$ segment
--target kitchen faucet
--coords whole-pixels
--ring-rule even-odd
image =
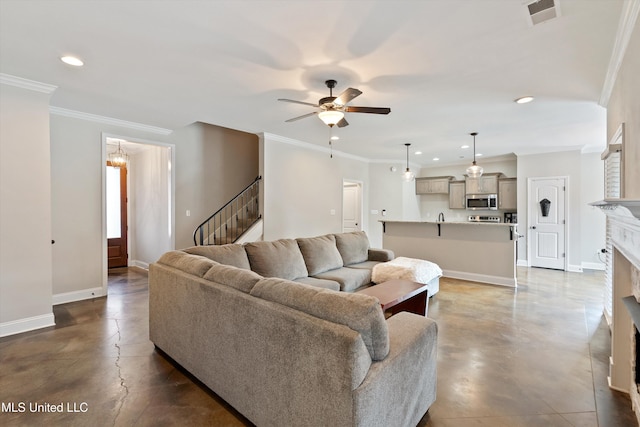
[[[438,216],[438,222],[445,222],[444,213],[442,212],[440,212]]]

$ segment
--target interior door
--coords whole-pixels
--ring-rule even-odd
[[[349,182],[345,182],[343,185],[343,232],[359,231],[362,229],[361,220],[362,216],[361,199],[361,184]]]
[[[106,188],[107,196],[107,224],[108,268],[124,267],[128,266],[127,241],[127,171],[126,167],[113,167],[108,161],[107,166]]]
[[[564,270],[566,269],[565,235],[566,231],[565,205],[566,193],[566,177],[555,177],[553,178],[530,178],[529,183],[528,218],[529,226],[529,237],[528,241],[530,266]]]

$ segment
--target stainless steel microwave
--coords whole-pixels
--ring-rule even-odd
[[[497,210],[497,194],[487,194],[477,195],[467,194],[466,197],[466,208],[469,210]]]

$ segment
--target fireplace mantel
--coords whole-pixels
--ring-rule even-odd
[[[608,213],[615,210],[620,207],[621,207],[629,213],[636,218],[636,220],[640,221],[640,200],[636,199],[629,199],[619,198],[617,199],[605,199],[595,202],[589,203],[589,205],[597,207]],[[624,214],[623,214],[623,216],[629,216]]]
[[[625,308],[623,301],[640,300],[639,284],[640,272],[640,200],[624,199],[607,199],[600,201],[589,204],[599,208],[607,215],[610,229],[610,241],[613,250],[612,257],[612,300],[613,304],[612,313],[612,354],[610,360],[610,366],[609,387],[630,394],[632,405],[640,424],[640,393],[636,379],[636,355],[635,328],[629,312]]]

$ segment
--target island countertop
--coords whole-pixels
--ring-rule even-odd
[[[391,250],[398,256],[428,260],[439,265],[445,277],[449,277],[480,282],[516,287],[516,257],[517,223],[503,223],[456,221],[380,220],[383,224],[383,248]]]
[[[486,222],[464,221],[435,221],[413,220],[379,220],[379,222],[386,223],[399,223],[422,224],[440,224],[444,225],[448,224],[457,225],[470,225],[493,226],[517,226],[517,223],[493,222]]]

